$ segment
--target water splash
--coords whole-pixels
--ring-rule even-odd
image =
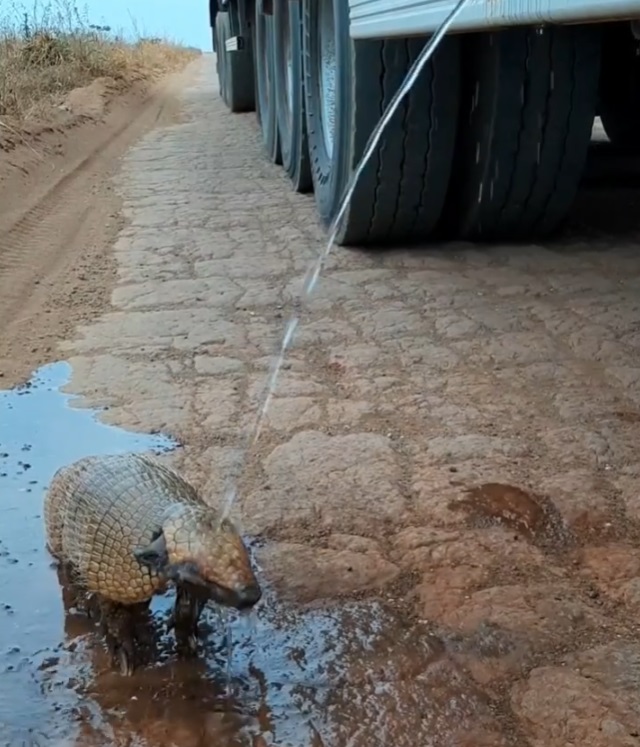
[[[226,613],[226,663],[225,667],[226,683],[226,693],[227,697],[231,697],[232,693],[232,678],[233,656],[233,622],[230,615]]]
[[[434,53],[456,18],[470,0],[458,0],[456,5],[436,30],[412,65],[385,111],[371,133],[358,164],[352,173],[341,198],[340,207],[329,228],[328,240],[322,251],[309,268],[304,279],[301,301],[304,303],[314,291],[324,266],[333,248],[339,228],[350,203],[359,178],[373,155],[387,126],[404,98],[410,91],[427,63]],[[275,355],[263,393],[262,402],[245,446],[242,450],[237,470],[229,479],[223,506],[223,516],[228,516],[236,499],[238,478],[245,464],[249,452],[259,438],[265,418],[271,403],[287,352],[292,343],[299,321],[299,315],[295,312],[288,320],[278,353]]]

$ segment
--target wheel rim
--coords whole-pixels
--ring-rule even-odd
[[[321,0],[319,12],[319,53],[318,57],[320,90],[320,107],[321,121],[324,145],[328,156],[333,155],[336,102],[336,36],[334,18],[333,0]]]

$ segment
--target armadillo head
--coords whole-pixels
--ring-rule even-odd
[[[254,606],[261,597],[261,590],[251,565],[249,555],[240,535],[231,521],[225,518],[221,520],[213,508],[181,505],[170,512],[148,546],[137,549],[134,553],[139,562],[171,581],[188,585],[221,604],[239,609],[247,609]]]

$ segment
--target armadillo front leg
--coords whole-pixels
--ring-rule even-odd
[[[178,648],[184,652],[193,655],[197,652],[198,629],[198,623],[206,602],[205,598],[195,595],[182,585],[178,584],[176,588],[176,596],[174,608],[168,622],[168,630],[174,629]]]
[[[114,665],[119,667],[121,674],[125,676],[132,676],[136,663],[135,639],[136,635],[136,628],[135,623],[136,611],[123,605],[100,600],[101,625],[108,649],[113,661]]]

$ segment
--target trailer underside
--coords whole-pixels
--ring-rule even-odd
[[[465,34],[448,33],[399,106],[359,178],[335,240],[342,245],[388,245],[458,239],[473,241],[529,241],[546,237],[561,228],[577,191],[586,161],[595,116],[600,115],[608,136],[632,149],[639,126],[640,47],[629,21],[543,25],[531,23],[532,3],[519,3],[510,16],[503,15],[510,5],[469,2],[454,25]],[[230,0],[212,9],[222,97],[233,112],[256,111],[267,158],[285,168],[296,191],[314,193],[319,218],[327,226],[336,218],[347,185],[366,148],[371,133],[430,38],[405,25],[418,13],[431,12],[430,30],[454,4],[399,1],[393,14],[397,37],[381,39],[365,38],[362,23],[378,23],[391,12],[388,0],[350,0],[258,0]],[[544,7],[565,20],[574,20],[585,6],[567,2]],[[479,23],[489,24],[502,7],[501,28],[477,30]],[[629,5],[611,3],[609,13],[629,13]]]

